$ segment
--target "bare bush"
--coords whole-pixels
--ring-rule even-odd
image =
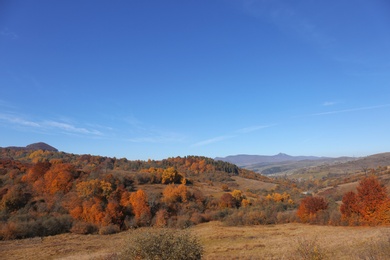
[[[356,256],[360,259],[369,260],[384,260],[389,259],[390,253],[390,234],[388,234],[386,240],[376,241],[372,241],[367,244],[364,249],[363,252],[360,253]]]
[[[97,232],[97,226],[90,223],[83,222],[79,221],[81,222],[75,222],[72,227],[70,231],[73,233],[78,234],[92,234]]]
[[[328,259],[328,258],[325,251],[318,243],[316,239],[310,239],[312,240],[306,239],[298,239],[298,245],[296,251],[297,256],[296,259],[311,260],[319,260]]]
[[[101,235],[105,235],[114,234],[120,232],[120,227],[117,225],[109,224],[111,225],[101,227],[99,230],[99,234]]]
[[[121,255],[122,259],[159,259],[163,260],[168,259],[174,259],[178,260],[185,259],[201,259],[203,252],[203,248],[196,237],[189,234],[188,231],[168,229],[157,229],[151,230],[139,229],[132,232],[124,248],[125,248]]]

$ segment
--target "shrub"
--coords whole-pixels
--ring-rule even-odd
[[[298,245],[296,251],[296,255],[297,259],[310,260],[317,260],[328,259],[328,258],[324,250],[318,243],[316,239],[309,240],[307,239],[299,239],[298,241]]]
[[[99,230],[99,234],[102,235],[106,235],[118,233],[120,230],[119,226],[118,225],[114,225],[112,224],[110,225],[101,227]]]
[[[201,259],[203,251],[203,248],[196,237],[191,236],[187,231],[166,229],[161,229],[151,230],[139,229],[132,232],[124,250],[121,255],[125,259],[159,259],[163,260],[168,259],[175,259],[179,260],[184,259]]]
[[[30,237],[43,236],[55,235],[68,232],[72,224],[72,220],[69,215],[56,216],[58,217],[50,216],[43,216],[36,219],[30,218],[26,215],[20,215],[22,216],[15,217],[11,220],[6,223],[0,223],[0,239],[8,240],[9,239],[21,239]]]
[[[191,221],[189,216],[185,215],[179,215],[178,217],[177,215],[176,227],[182,229],[188,228],[193,225],[193,222]]]
[[[362,251],[363,252],[357,253],[356,258],[362,259],[379,260],[384,260],[389,258],[390,254],[390,234],[388,234],[386,238],[382,240],[378,241],[371,241],[365,245]]]
[[[40,232],[35,233],[35,236],[46,236],[59,234],[69,232],[69,231],[72,226],[72,218],[68,215],[61,215],[57,217],[51,216],[47,216],[36,221],[40,224]]]
[[[18,222],[13,221],[2,224],[0,228],[0,238],[3,240],[20,239],[28,237],[32,237],[35,229],[36,229],[36,223],[35,221],[31,223],[25,222]]]
[[[320,212],[326,210],[328,207],[328,203],[324,198],[320,197],[312,197],[308,196],[310,197],[306,197],[302,200],[297,212],[297,216],[301,219],[302,222],[314,222],[320,220],[317,218]]]
[[[81,221],[79,222],[74,223],[70,231],[73,233],[78,234],[92,234],[97,232],[97,227],[94,225],[90,223],[82,222]]]
[[[221,189],[223,190],[221,191],[228,192],[230,190],[228,185],[226,184],[222,184]]]

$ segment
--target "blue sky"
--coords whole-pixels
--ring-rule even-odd
[[[65,152],[144,160],[191,155],[201,155],[212,157],[239,154],[259,154],[270,155],[282,152],[294,155],[341,156],[361,156],[390,151],[390,3],[386,0],[292,1],[288,0],[130,1],[71,0],[67,1],[38,0],[34,1],[4,0],[0,5],[0,146],[23,146],[36,142],[43,141]]]

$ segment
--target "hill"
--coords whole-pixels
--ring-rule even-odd
[[[337,164],[354,160],[357,158],[347,157],[343,157],[333,158],[327,157],[305,156],[292,156],[282,153],[273,156],[255,155],[239,155],[224,157],[225,158],[218,157],[214,159],[232,163],[237,165],[241,167],[258,173],[263,175],[270,176],[290,175],[291,174],[298,170],[311,168],[316,166]]]
[[[360,180],[369,173],[375,175],[388,187],[390,186],[389,153],[371,156],[352,162],[346,162],[327,166],[343,169],[348,165],[356,167],[357,171],[337,174],[330,172],[329,168],[310,167],[310,172],[301,172],[286,176],[270,178],[227,162],[219,161],[200,156],[173,157],[162,160],[135,161],[99,156],[71,154],[57,151],[0,148],[0,240],[17,239],[38,236],[49,236],[69,232],[77,234],[109,234],[134,228],[154,226],[184,228],[210,221],[220,221],[229,226],[286,223],[299,221],[296,213],[301,201],[308,193],[319,195],[329,202],[329,207],[322,213],[310,218],[310,223],[331,223],[335,225],[346,225],[340,214],[339,205],[345,192],[355,190]],[[308,162],[304,160],[295,163]]]
[[[237,165],[238,166],[246,166],[258,164],[266,164],[284,162],[294,161],[311,160],[317,160],[332,159],[330,158],[325,157],[307,156],[292,156],[282,153],[278,153],[280,154],[270,156],[264,155],[247,155],[243,154],[239,155],[235,155],[224,157],[216,157],[215,160],[219,160],[232,163]]]
[[[368,174],[370,169],[376,169],[379,167],[390,167],[390,153],[380,153],[361,158],[356,158],[352,160],[348,160],[344,162],[327,163],[314,167],[307,168],[303,168],[295,170],[292,177],[302,177],[310,175],[314,175],[318,177],[339,175],[348,175],[362,173]]]
[[[55,152],[59,151],[55,148],[43,142],[37,142],[39,143],[35,143],[25,146],[27,147],[18,147],[14,146],[6,147],[6,149],[19,150],[36,150],[51,151]]]
[[[9,239],[52,235],[69,232],[77,233],[116,232],[136,227],[156,225],[182,228],[207,221],[221,219],[220,210],[238,208],[242,205],[247,206],[261,194],[266,195],[280,186],[268,178],[245,169],[240,168],[233,164],[199,156],[191,156],[170,158],[159,161],[130,161],[124,158],[120,159],[100,156],[80,155],[44,150],[18,149],[0,148],[0,239]]]

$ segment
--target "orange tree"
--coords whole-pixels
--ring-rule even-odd
[[[386,224],[390,224],[390,199],[387,194],[386,187],[379,182],[376,176],[370,176],[361,180],[357,188],[357,193],[349,192],[345,194],[342,200],[343,203],[340,207],[343,219],[349,222],[350,225],[355,224],[366,224],[371,225]]]
[[[323,197],[313,197],[309,196],[311,197],[305,197],[301,202],[297,212],[297,216],[301,219],[302,222],[311,222],[315,220],[320,212],[325,210],[328,208],[328,204]]]

